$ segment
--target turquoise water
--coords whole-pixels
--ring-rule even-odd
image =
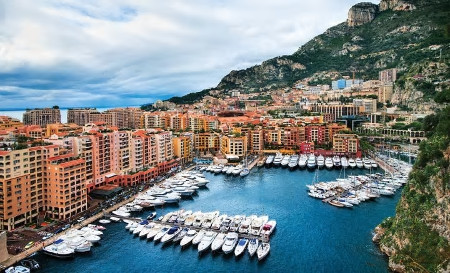
[[[364,272],[388,272],[386,259],[371,241],[373,228],[385,217],[394,215],[400,192],[393,197],[381,197],[374,201],[365,202],[351,209],[339,209],[307,196],[305,185],[311,183],[315,172],[275,168],[255,169],[245,178],[205,173],[210,182],[207,189],[199,191],[197,196],[190,200],[183,200],[179,205],[157,210],[158,215],[181,208],[186,209],[208,211],[218,210],[228,215],[243,214],[266,214],[277,221],[277,228],[271,239],[271,254],[262,262],[258,262],[254,256],[251,260],[247,254],[239,258],[229,255],[207,253],[199,257],[196,248],[190,247],[183,250],[177,245],[164,246],[132,236],[124,227],[125,223],[113,223],[108,225],[100,245],[93,248],[90,254],[77,256],[72,260],[60,260],[38,254],[37,259],[41,264],[44,272],[205,272]],[[339,171],[321,170],[319,174],[319,181],[329,181],[339,176]],[[353,170],[354,174],[364,173],[364,170]],[[144,212],[141,216],[146,216],[150,212]]]

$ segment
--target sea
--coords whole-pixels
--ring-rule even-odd
[[[108,224],[100,244],[92,248],[91,253],[84,255],[77,255],[73,260],[60,260],[40,253],[35,257],[42,267],[41,272],[93,272],[97,273],[126,272],[190,272],[328,272],[343,273],[388,272],[388,260],[371,240],[374,229],[384,218],[395,215],[395,208],[401,194],[399,190],[393,197],[381,197],[375,200],[364,202],[352,208],[337,208],[308,196],[306,185],[312,183],[315,173],[307,170],[292,170],[281,168],[259,168],[255,167],[247,177],[233,177],[220,174],[205,173],[206,178],[210,180],[207,188],[199,190],[193,198],[182,200],[179,204],[156,209],[157,215],[163,215],[171,211],[181,209],[206,212],[219,210],[221,214],[234,215],[266,215],[277,221],[276,231],[271,237],[271,248],[269,256],[260,263],[256,257],[250,258],[247,252],[241,257],[208,252],[199,256],[196,248],[191,246],[182,250],[178,244],[162,245],[133,236],[125,228],[125,222]],[[319,181],[331,181],[343,175],[340,170],[319,170],[318,175]],[[347,170],[347,174],[365,174],[366,170]],[[136,215],[142,217],[149,215],[150,210]]]

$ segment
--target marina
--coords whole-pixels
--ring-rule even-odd
[[[282,168],[253,168],[249,175],[244,177],[223,175],[205,172],[205,179],[210,181],[207,186],[197,189],[198,193],[190,197],[184,197],[179,202],[155,207],[156,219],[174,211],[184,210],[212,212],[218,210],[227,215],[270,215],[277,220],[276,234],[270,237],[269,255],[262,262],[255,262],[257,249],[253,249],[249,241],[241,243],[246,245],[245,256],[242,250],[238,257],[232,254],[226,255],[198,255],[198,249],[193,247],[176,247],[174,243],[157,245],[138,236],[129,236],[124,233],[124,224],[111,221],[106,227],[101,244],[88,254],[78,255],[73,259],[65,260],[49,258],[40,252],[36,258],[46,272],[58,272],[59,268],[63,267],[70,271],[77,272],[85,270],[100,272],[121,272],[127,268],[136,268],[134,272],[142,272],[146,267],[166,272],[177,266],[177,272],[240,271],[244,270],[252,272],[258,271],[267,272],[282,271],[287,266],[295,271],[304,271],[313,269],[317,272],[327,272],[327,268],[332,266],[335,272],[387,272],[385,259],[374,245],[370,243],[373,228],[385,217],[393,215],[396,203],[400,195],[397,193],[388,198],[379,198],[373,201],[361,203],[356,210],[344,210],[330,206],[324,206],[322,202],[305,194],[305,187],[312,182],[316,172],[292,172]],[[322,181],[332,181],[339,177],[341,170],[325,168],[319,171],[319,176]],[[131,213],[131,217],[145,219],[152,211],[137,211]],[[369,170],[355,168],[352,175],[366,175]],[[287,258],[294,254],[298,257],[294,262]],[[249,248],[255,251],[252,259],[248,254]],[[321,259],[322,263],[316,263],[317,259]],[[325,243],[328,247],[322,248]]]

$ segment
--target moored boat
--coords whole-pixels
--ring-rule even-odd
[[[259,261],[263,260],[269,254],[270,250],[270,243],[266,242],[268,243],[263,242],[258,248],[257,251],[257,256]]]

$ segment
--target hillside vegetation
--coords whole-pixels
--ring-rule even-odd
[[[411,11],[396,10],[392,8],[377,12],[373,21],[357,26],[349,26],[347,22],[342,23],[331,28],[302,46],[293,54],[274,58],[244,70],[232,71],[221,80],[217,87],[211,90],[226,91],[236,89],[246,93],[285,87],[292,87],[295,82],[308,78],[314,82],[320,82],[331,83],[332,78],[344,75],[352,76],[354,71],[358,78],[369,79],[376,79],[380,70],[396,67],[399,71],[399,82],[402,88],[409,77],[426,71],[432,62],[444,63],[450,56],[450,1],[442,0],[423,1],[417,0],[414,1],[404,1],[414,5],[415,9]],[[450,77],[448,68],[445,64],[444,67],[427,74],[426,84],[417,87],[419,91],[424,90],[426,94],[431,85],[432,93],[437,85]],[[170,101],[180,103],[191,103],[200,99],[210,90],[170,99]],[[402,1],[392,0],[384,0],[381,2],[390,7],[397,5]]]

